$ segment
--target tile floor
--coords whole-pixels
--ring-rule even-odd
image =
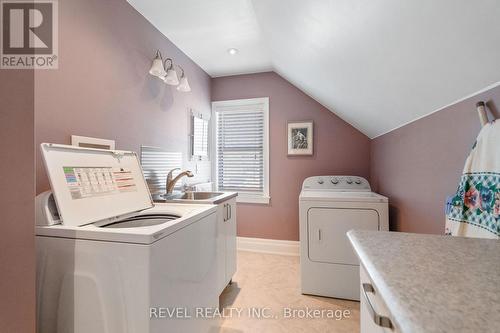
[[[302,332],[314,333],[337,332],[359,332],[359,302],[303,295],[300,292],[300,279],[299,256],[283,256],[239,251],[238,256],[238,270],[233,279],[233,284],[228,286],[221,296],[220,303],[227,313],[233,308],[242,310],[240,318],[233,309],[234,316],[224,319],[221,323],[220,333],[226,333],[257,332],[261,333]],[[351,313],[349,317],[339,320],[334,318],[302,319],[285,318],[286,308],[291,309],[324,309],[324,315],[340,316],[342,311],[347,310]],[[251,317],[248,312],[252,309],[262,309],[261,313],[272,318],[257,318],[258,310]],[[302,311],[296,315],[303,315]]]

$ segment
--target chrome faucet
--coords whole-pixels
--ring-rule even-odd
[[[171,170],[170,170],[167,176],[166,185],[166,193],[167,195],[172,194],[174,187],[178,180],[185,176],[190,177],[194,177],[194,175],[191,171],[187,170],[180,173],[174,178],[172,180],[173,175],[172,175],[175,170],[180,170],[180,168],[175,168]]]

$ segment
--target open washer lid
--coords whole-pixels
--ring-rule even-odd
[[[118,219],[125,215],[153,207],[154,205],[137,156],[135,152],[85,148],[63,145],[42,143],[41,150],[46,170],[63,225],[74,226],[79,226],[107,219]]]

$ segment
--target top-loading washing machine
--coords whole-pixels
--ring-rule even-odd
[[[37,330],[41,333],[124,333],[209,331],[210,320],[188,319],[198,307],[218,308],[216,260],[216,205],[154,204],[152,200],[137,157],[134,152],[93,149],[42,143],[41,149],[52,191],[40,194],[37,198],[36,248],[37,252]]]
[[[351,176],[314,176],[304,180],[299,200],[300,248],[301,288],[302,293],[323,296],[355,300],[359,300],[359,261],[352,248],[346,235],[347,231],[354,229],[377,230],[388,230],[388,199],[372,191],[367,180],[361,177]]]

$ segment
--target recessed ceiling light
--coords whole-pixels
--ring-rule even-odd
[[[234,48],[230,48],[226,51],[231,55],[236,55],[239,51],[238,49]]]

